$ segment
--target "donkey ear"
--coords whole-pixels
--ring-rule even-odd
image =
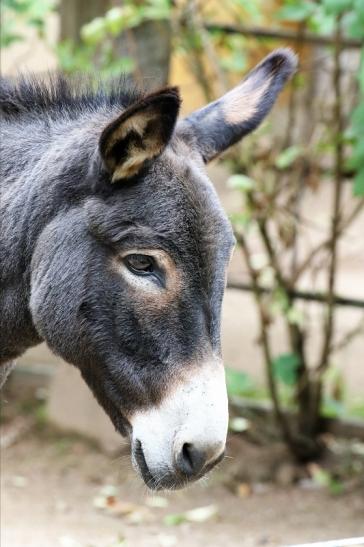
[[[296,69],[297,65],[296,55],[289,49],[283,48],[274,51],[252,70],[240,84],[222,97],[203,108],[193,113],[179,124],[180,135],[194,133],[196,145],[206,163],[245,136],[257,127],[269,112],[283,86]]]
[[[99,143],[99,147],[102,158],[107,169],[112,176],[112,183],[120,179],[132,177],[138,173],[145,161],[159,156],[168,143],[173,133],[179,110],[180,102],[178,88],[166,88],[145,97],[128,108],[116,119],[107,126],[102,132]]]

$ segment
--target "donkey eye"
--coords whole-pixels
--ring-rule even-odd
[[[131,254],[124,257],[124,262],[130,271],[137,274],[149,274],[154,272],[154,261],[153,257],[147,255],[139,254]]]

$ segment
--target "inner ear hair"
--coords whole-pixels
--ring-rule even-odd
[[[178,88],[173,87],[160,90],[148,95],[128,108],[117,118],[108,125],[102,132],[99,143],[99,150],[104,163],[112,178],[112,182],[134,176],[140,171],[146,161],[154,158],[161,154],[172,136],[180,107],[180,100]]]

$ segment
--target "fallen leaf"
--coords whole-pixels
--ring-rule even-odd
[[[121,535],[120,534],[115,542],[114,542],[110,545],[107,547],[125,547],[126,545],[126,538]]]
[[[96,508],[100,509],[104,509],[113,506],[117,501],[117,490],[115,486],[111,485],[106,485],[101,488],[99,493],[93,500],[93,504]]]
[[[217,516],[218,512],[218,509],[216,505],[211,505],[202,507],[190,510],[186,512],[186,517],[189,522],[205,522]]]
[[[140,507],[127,515],[127,521],[131,524],[137,525],[142,524],[146,522],[150,522],[153,518],[151,511],[148,508],[144,507]]]
[[[107,506],[107,499],[103,496],[96,496],[93,500],[93,505],[98,509],[105,509]]]
[[[81,543],[69,536],[61,536],[58,540],[59,545],[62,547],[82,547]]]
[[[116,496],[117,494],[117,490],[116,486],[109,484],[102,486],[102,488],[100,490],[100,495],[103,495],[107,497],[110,496]]]
[[[218,510],[217,506],[213,505],[201,507],[184,512],[180,513],[170,514],[165,517],[163,521],[165,525],[170,526],[175,526],[187,521],[188,522],[201,523],[210,520],[218,515]]]
[[[27,486],[28,484],[28,480],[26,477],[18,475],[16,475],[11,478],[12,485],[18,488],[23,488]]]
[[[177,537],[172,535],[160,534],[157,537],[158,544],[162,547],[172,547],[175,545],[177,545]]]
[[[343,484],[338,480],[327,470],[315,463],[310,463],[307,467],[310,474],[314,482],[321,487],[327,488],[331,494],[338,494],[342,493],[343,489]]]
[[[163,523],[167,526],[175,526],[180,524],[186,521],[186,514],[184,513],[173,513],[175,514],[170,514],[165,516],[163,520]]]
[[[243,432],[249,429],[250,425],[249,421],[246,419],[242,417],[235,417],[229,420],[229,427],[231,431],[236,432]]]
[[[140,510],[141,507],[137,505],[130,502],[123,502],[117,499],[114,503],[106,508],[108,513],[112,514],[114,516],[121,516],[128,515],[137,511]]]
[[[241,498],[245,498],[251,495],[252,494],[252,490],[251,485],[250,485],[247,483],[241,483],[237,485],[236,490],[236,494]]]

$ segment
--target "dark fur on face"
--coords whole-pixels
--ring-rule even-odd
[[[0,264],[0,365],[11,361],[31,346],[45,340],[51,350],[77,367],[118,430],[123,434],[131,430],[130,417],[138,410],[157,407],[183,376],[193,375],[200,362],[220,354],[220,316],[226,271],[233,244],[232,230],[204,170],[204,163],[229,146],[258,124],[271,107],[279,91],[294,67],[293,54],[280,49],[255,69],[240,86],[222,98],[176,125],[180,101],[176,88],[164,89],[147,96],[113,85],[89,92],[60,78],[42,84],[36,80],[0,81],[0,110],[2,114]],[[126,256],[135,254],[150,255],[156,275],[138,275],[126,265]]]

